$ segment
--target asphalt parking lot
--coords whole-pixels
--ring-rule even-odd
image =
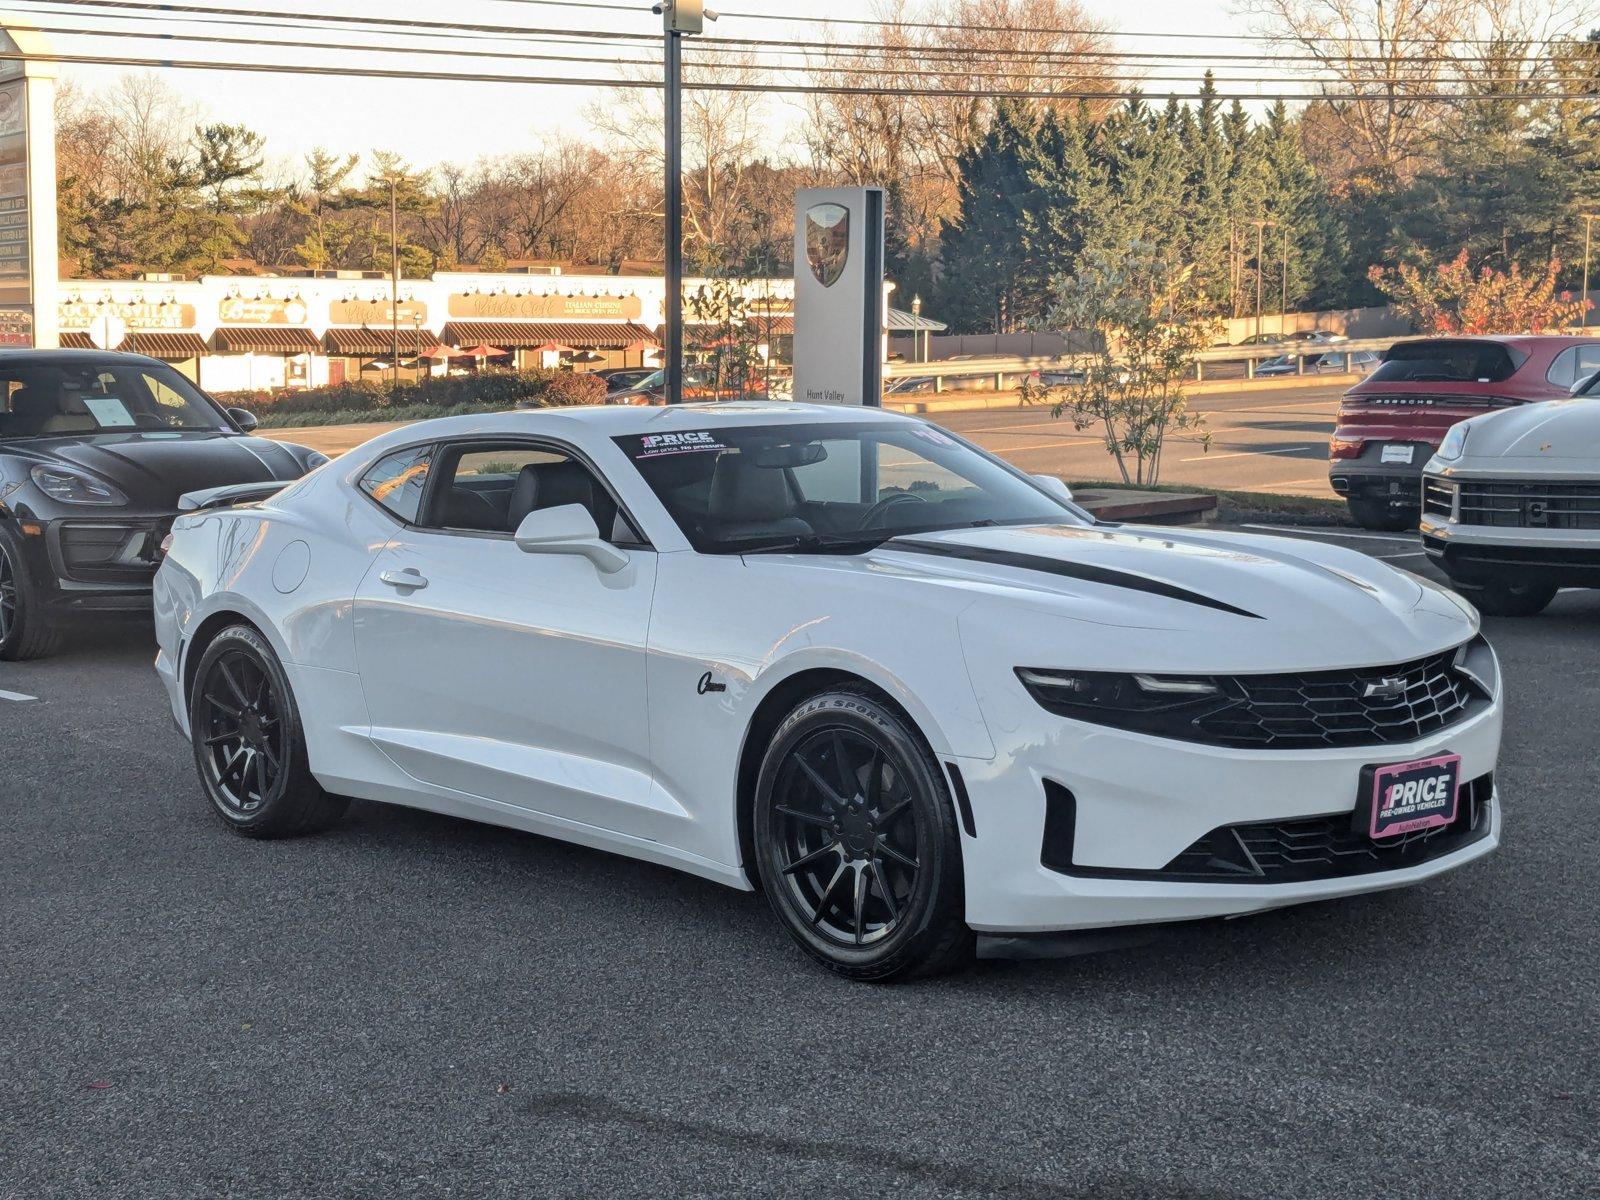
[[[1507,806],[1507,844],[1486,862],[1413,890],[1201,926],[1145,949],[1056,962],[982,963],[965,975],[886,988],[840,982],[808,964],[768,916],[763,900],[668,871],[535,837],[362,802],[329,835],[262,845],[231,837],[208,812],[152,670],[148,630],[97,632],[43,663],[0,666],[0,955],[0,1197],[881,1195],[1098,1197],[1560,1197],[1600,1195],[1600,980],[1596,725],[1600,725],[1600,593],[1564,593],[1542,618],[1489,623],[1509,680],[1509,730],[1500,775]],[[1424,569],[1412,538],[1351,541],[1408,569]]]

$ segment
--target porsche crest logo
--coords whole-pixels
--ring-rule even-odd
[[[840,277],[846,264],[849,252],[850,230],[849,209],[836,203],[822,203],[810,207],[806,212],[806,244],[808,261],[813,275],[823,287],[831,287]]]

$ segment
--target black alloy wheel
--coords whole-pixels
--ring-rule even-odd
[[[41,609],[37,594],[30,581],[15,536],[0,526],[0,661],[19,661],[41,657],[54,650],[59,640],[56,627]]]
[[[258,811],[276,789],[284,770],[286,728],[271,676],[262,664],[244,649],[236,647],[216,657],[202,684],[198,706],[204,718],[195,732],[204,748],[202,767],[216,796],[238,814],[246,817]]]
[[[226,628],[207,646],[196,669],[189,701],[190,723],[194,755],[201,782],[214,811],[236,832],[251,838],[281,837],[318,831],[335,823],[347,808],[347,798],[327,793],[312,775],[299,715],[286,674],[269,644],[257,631],[244,625]]]
[[[917,732],[897,713],[868,692],[842,691],[814,697],[798,706],[780,726],[767,753],[757,787],[756,833],[759,873],[774,910],[805,951],[835,971],[858,979],[882,979],[949,968],[970,951],[971,937],[963,918],[959,836],[941,771]]]

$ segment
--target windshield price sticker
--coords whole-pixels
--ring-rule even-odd
[[[645,435],[640,439],[640,451],[636,457],[641,459],[688,452],[721,451],[727,449],[726,445],[718,441],[710,431],[693,431],[689,432]]]
[[[125,405],[119,398],[110,396],[84,396],[82,402],[101,428],[125,427],[135,425],[134,419]]]

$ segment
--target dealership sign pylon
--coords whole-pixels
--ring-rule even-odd
[[[884,216],[883,189],[875,187],[805,188],[796,192],[794,381],[793,395],[797,401],[875,406],[881,404],[885,314],[883,276]]]

